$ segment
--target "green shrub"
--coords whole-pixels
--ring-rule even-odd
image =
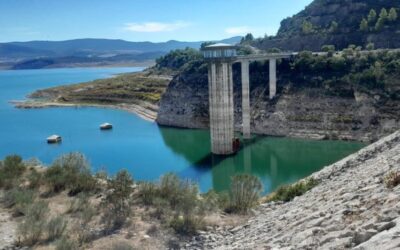
[[[390,171],[384,178],[384,183],[387,188],[393,188],[400,184],[400,172],[398,171]]]
[[[52,189],[56,193],[68,188],[70,189],[69,195],[75,195],[81,192],[88,192],[96,190],[96,182],[95,178],[91,174],[90,167],[87,161],[83,155],[79,153],[71,153],[61,156],[53,162],[52,166],[48,168],[45,175],[45,179]]]
[[[23,221],[23,222],[18,225],[19,244],[23,246],[31,246],[35,244],[40,241],[45,229],[47,222],[46,218],[49,211],[48,204],[42,201],[34,203],[27,208],[27,212]]]
[[[46,182],[51,188],[53,192],[57,193],[65,189],[68,183],[67,182],[64,170],[61,166],[52,165],[54,166],[49,167],[46,172],[44,176],[44,178]]]
[[[201,209],[204,211],[214,212],[218,210],[218,209],[223,210],[224,210],[228,209],[230,205],[230,201],[229,192],[222,192],[218,193],[213,190],[211,190],[206,193],[202,194],[202,199],[200,204],[202,207]]]
[[[181,181],[178,176],[172,173],[168,173],[161,177],[160,184],[160,196],[169,201],[170,205],[173,209],[175,209],[179,201],[179,197]]]
[[[195,235],[198,231],[199,230],[204,227],[204,222],[202,218],[196,217],[190,217],[184,218],[186,217],[178,216],[180,217],[175,217],[171,220],[170,225],[175,231],[177,233],[183,235]]]
[[[373,43],[368,43],[366,46],[366,50],[371,51],[375,49],[375,44]]]
[[[95,177],[95,178],[106,181],[108,180],[108,176],[107,172],[102,170],[103,171],[100,171],[96,172]]]
[[[152,205],[154,204],[154,200],[159,196],[159,190],[156,184],[149,182],[142,182],[140,183],[139,184],[139,189],[138,187],[139,193],[139,195],[142,201],[145,205]]]
[[[130,215],[131,211],[131,202],[130,197],[133,190],[132,186],[133,184],[133,180],[130,174],[125,170],[120,170],[114,177],[109,180],[108,186],[110,191],[105,198],[105,200],[103,203],[105,209],[103,217],[103,222],[105,225],[105,232],[110,233],[115,230],[121,228],[124,224],[126,220]]]
[[[151,214],[151,216],[159,220],[163,223],[167,221],[169,216],[172,214],[172,210],[170,209],[170,205],[168,201],[159,197],[156,197],[153,201],[154,210]]]
[[[86,208],[89,206],[89,197],[88,195],[84,193],[80,193],[75,198],[70,201],[70,205],[67,212],[70,213],[74,213],[81,212]]]
[[[67,221],[62,217],[60,215],[49,220],[46,227],[47,233],[47,238],[49,241],[53,241],[61,237],[64,233],[67,226]]]
[[[211,190],[206,193],[201,195],[203,199],[201,203],[202,207],[204,211],[216,211],[219,207],[219,194],[213,190]]]
[[[232,177],[231,188],[230,187],[231,206],[230,208],[232,212],[239,213],[247,213],[249,209],[256,205],[259,199],[262,189],[262,184],[258,177],[252,175],[244,174],[240,174]]]
[[[89,242],[93,239],[93,235],[90,229],[90,224],[92,220],[96,214],[96,211],[94,207],[90,206],[86,206],[76,215],[78,215],[78,219],[75,225],[74,230],[77,236],[77,239],[80,245]]]
[[[335,50],[335,45],[323,45],[321,48],[322,51],[325,52],[334,52]]]
[[[0,165],[0,188],[2,187],[6,189],[10,189],[15,186],[18,185],[18,180],[22,175],[26,169],[21,157],[16,155],[10,155],[5,158]]]
[[[30,172],[28,176],[27,177],[28,183],[29,181],[29,186],[27,186],[31,189],[36,189],[40,187],[42,183],[43,177],[43,175],[37,171],[37,170],[33,168]]]
[[[3,198],[3,204],[8,208],[13,208],[13,212],[14,216],[18,216],[23,215],[27,213],[27,209],[33,202],[35,198],[35,193],[31,190],[27,190],[20,188],[13,188],[13,189],[6,191],[6,192]]]
[[[314,187],[319,183],[313,178],[308,178],[308,179],[301,181],[291,185],[287,185],[279,187],[275,193],[267,200],[272,201],[285,201],[285,202],[289,201],[293,199],[297,196],[300,196]]]
[[[194,184],[189,181],[181,181],[177,199],[178,201],[176,205],[176,213],[170,224],[173,229],[178,233],[184,235],[191,235],[195,234],[198,230],[204,226],[204,220],[203,222],[204,212],[205,212],[200,205],[198,186]]]

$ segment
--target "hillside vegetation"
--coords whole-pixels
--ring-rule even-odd
[[[196,184],[188,180],[183,180],[173,173],[166,174],[154,182],[135,181],[127,170],[121,170],[111,177],[104,172],[91,173],[91,167],[85,157],[79,153],[70,153],[61,156],[46,168],[36,160],[23,161],[18,155],[11,155],[0,161],[0,216],[4,211],[11,215],[8,220],[1,221],[12,225],[17,224],[15,232],[9,232],[15,240],[13,246],[18,247],[29,247],[29,249],[66,249],[70,250],[85,249],[153,249],[180,248],[181,243],[198,234],[200,230],[210,230],[216,227],[234,227],[246,219],[251,208],[258,204],[262,189],[262,185],[258,177],[243,174],[232,177],[230,190],[225,193],[217,193],[213,190],[201,195]],[[0,248],[5,247],[5,242],[0,242]],[[3,229],[0,223],[0,237]]]
[[[400,13],[400,1],[384,0],[315,0],[302,11],[292,17],[284,19],[276,36],[267,36],[253,41],[252,45],[262,49],[277,48],[295,51],[308,50],[319,51],[323,45],[331,44],[340,49],[346,48],[349,44],[354,44],[358,46],[364,46],[369,43],[374,43],[377,48],[396,48],[400,47],[400,19],[398,16]]]
[[[156,104],[158,103],[170,80],[167,76],[149,76],[139,73],[133,73],[129,74],[123,74],[111,78],[96,80],[90,82],[57,87],[36,91],[30,95],[31,98],[40,99],[47,99],[59,102],[74,103],[116,104],[121,103],[137,103],[140,101],[144,101]]]

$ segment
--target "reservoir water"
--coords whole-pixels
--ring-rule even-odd
[[[293,182],[310,174],[362,148],[364,144],[353,142],[329,141],[316,141],[282,138],[258,137],[235,155],[227,158],[213,157],[210,153],[210,140],[208,130],[181,129],[160,127],[156,124],[142,119],[133,114],[125,111],[90,107],[74,108],[16,109],[9,101],[22,99],[35,90],[54,86],[87,81],[102,78],[110,77],[114,74],[141,70],[141,68],[76,68],[72,69],[56,69],[9,71],[0,71],[0,159],[10,154],[18,154],[27,159],[34,157],[49,165],[56,157],[64,153],[78,151],[84,153],[95,170],[105,170],[112,175],[122,168],[128,169],[136,180],[156,180],[162,175],[168,172],[176,172],[180,177],[189,178],[198,182],[201,190],[206,191],[213,188],[219,191],[229,188],[230,176],[239,173],[250,173],[259,176],[263,182],[266,194],[280,185]],[[63,138],[63,143],[56,145],[48,145],[44,139],[51,134],[60,134]],[[99,123],[109,122],[114,125],[113,131],[99,131]]]

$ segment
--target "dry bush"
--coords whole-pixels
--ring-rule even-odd
[[[71,199],[69,209],[68,207],[67,213],[74,213],[81,212],[89,206],[90,206],[89,199],[89,195],[85,193],[81,193],[77,195],[76,198]]]
[[[312,177],[305,180],[297,182],[297,183],[290,185],[285,185],[278,188],[268,199],[268,201],[285,201],[285,202],[289,201],[293,199],[297,196],[300,196],[311,189],[317,185],[318,185],[318,182]]]
[[[78,220],[74,230],[77,236],[77,239],[80,244],[83,244],[91,241],[94,237],[93,232],[92,234],[90,224],[96,214],[96,209],[90,206],[84,206],[82,210],[78,212]]]
[[[152,205],[154,204],[154,200],[159,196],[159,190],[157,185],[153,183],[149,182],[142,182],[140,183],[139,184],[139,196],[144,204],[147,205]]]
[[[49,241],[53,241],[61,237],[64,233],[66,229],[67,225],[67,222],[64,217],[58,216],[49,220],[46,227],[47,231],[47,238]]]
[[[40,201],[35,203],[34,203],[27,208],[27,212],[23,221],[23,222],[18,225],[18,231],[19,245],[26,246],[31,246],[35,244],[40,241],[44,233],[47,222],[46,218],[48,214],[49,210],[47,202]]]
[[[35,168],[32,168],[30,171],[29,176],[28,174],[27,179],[29,183],[28,187],[31,189],[37,189],[41,186],[43,181],[43,177],[42,173],[38,172]]]
[[[393,188],[400,184],[400,171],[390,171],[384,178],[384,183],[387,188]]]
[[[181,191],[180,189],[181,181],[178,176],[172,173],[168,173],[161,177],[161,178],[159,186],[160,192],[160,196],[165,199],[168,200],[172,209],[175,209],[179,202],[179,196]]]
[[[261,182],[258,177],[246,174],[240,174],[233,177],[232,178],[231,186],[230,191],[230,211],[236,213],[247,213],[250,208],[254,207],[257,203],[259,199],[262,190],[262,186]]]
[[[213,190],[211,190],[206,193],[201,195],[203,199],[201,204],[204,211],[210,212],[214,212],[219,210],[225,210],[229,208],[230,204],[230,200],[229,193],[227,192],[222,192],[218,193]]]
[[[133,191],[133,180],[130,174],[125,170],[120,170],[114,177],[109,180],[108,187],[110,191],[106,196],[103,202],[104,212],[102,220],[104,224],[104,233],[109,234],[118,229],[122,227],[131,213],[131,195]]]
[[[13,208],[13,214],[14,216],[18,216],[25,215],[27,212],[27,208],[34,202],[35,196],[36,194],[31,190],[27,190],[20,188],[13,188],[13,189],[6,191],[2,201],[5,207],[8,208]]]

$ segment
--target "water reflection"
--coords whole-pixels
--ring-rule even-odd
[[[228,189],[230,185],[230,177],[238,173],[247,173],[259,176],[263,183],[264,187],[266,193],[276,189],[280,185],[293,182],[306,176],[354,152],[364,146],[360,143],[333,141],[313,141],[296,139],[265,137],[259,136],[250,141],[245,143],[237,154],[227,157],[217,156],[210,154],[210,139],[208,130],[184,130],[172,128],[161,128],[160,131],[165,144],[176,153],[184,157],[192,166],[190,169],[186,169],[179,173],[181,177],[186,177],[197,180],[211,171],[211,184],[214,189],[218,191],[223,191]]]

